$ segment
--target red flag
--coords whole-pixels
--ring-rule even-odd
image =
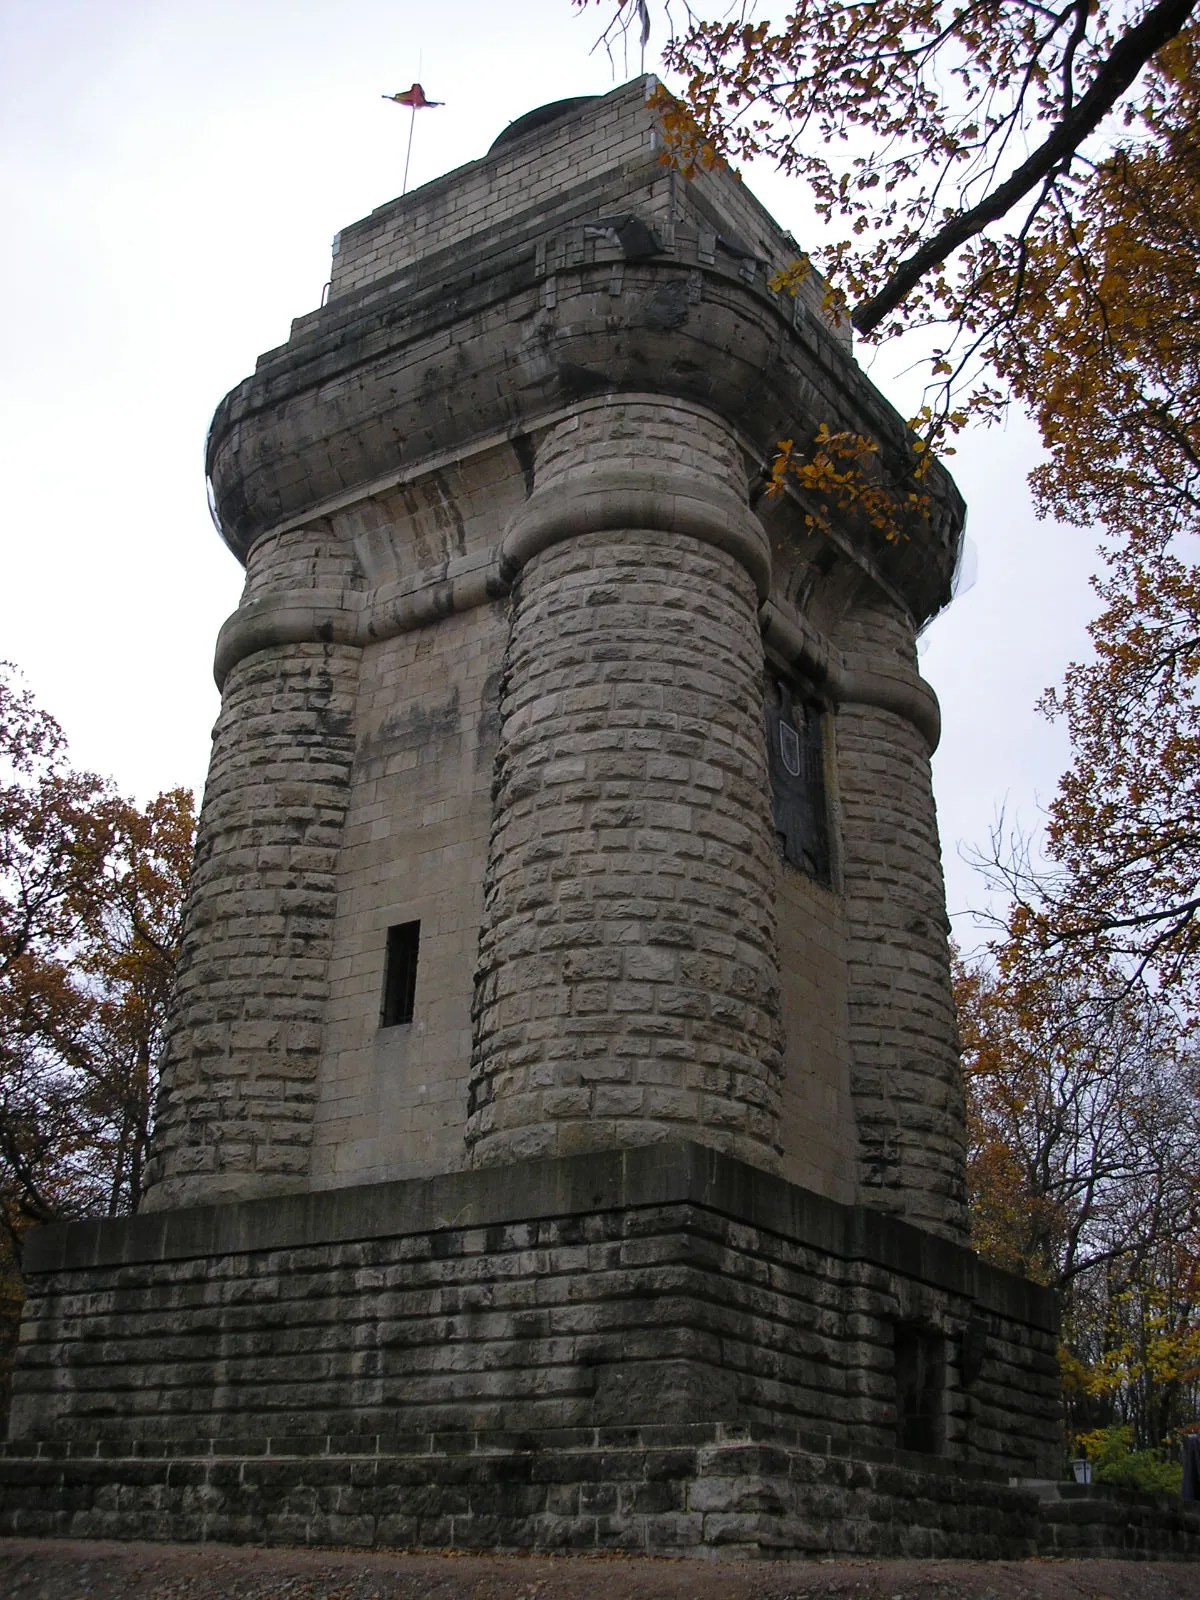
[[[420,83],[415,83],[406,91],[390,95],[385,95],[381,97],[396,103],[411,107],[414,111],[418,109],[435,108],[445,103],[428,100]]]

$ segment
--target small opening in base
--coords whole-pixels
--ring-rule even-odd
[[[933,1454],[941,1451],[943,1435],[944,1341],[939,1335],[922,1327],[898,1323],[895,1327],[895,1362],[897,1445],[902,1450]]]
[[[419,940],[420,922],[415,921],[388,928],[381,1026],[387,1027],[411,1023],[413,1019]]]

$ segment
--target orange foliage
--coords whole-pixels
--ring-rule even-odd
[[[804,183],[833,237],[811,252],[829,285],[829,306],[849,303],[858,332],[875,340],[923,328],[929,337],[927,398],[913,429],[927,450],[944,450],[949,437],[972,420],[994,421],[1014,398],[1037,416],[1049,458],[1035,479],[1042,504],[1064,517],[1105,524],[1116,533],[1194,524],[1200,443],[1200,324],[1195,267],[1200,217],[1200,35],[1192,0],[1081,0],[1050,10],[1025,0],[966,6],[955,0],[794,0],[776,23],[751,4],[688,7],[678,18],[666,5],[665,65],[683,80],[681,98],[657,97],[671,156],[685,173],[761,156]],[[820,441],[793,442],[784,471],[815,473],[822,484],[848,469],[868,497],[882,486],[877,468],[835,459]],[[606,37],[650,18],[643,0],[599,0],[611,11]],[[904,479],[894,484],[893,531],[908,519],[920,487]],[[807,255],[794,268],[792,290],[813,270]]]
[[[125,799],[96,775],[71,769],[61,728],[13,683],[11,669],[0,667],[0,1223],[19,1259],[20,1238],[30,1224],[85,1214],[114,1214],[136,1209],[151,1116],[154,1072],[175,958],[193,837],[192,796],[182,789],[165,793],[143,808]]]
[[[1191,1419],[1200,1397],[1200,1113],[1196,1065],[1173,1010],[1105,964],[1046,951],[1016,916],[1008,933],[980,960],[954,964],[970,1134],[968,1176],[973,1243],[985,1258],[1056,1288],[1063,1309],[1061,1364],[1070,1430],[1075,1433],[1119,1422],[1129,1426],[1140,1447],[1156,1447]]]

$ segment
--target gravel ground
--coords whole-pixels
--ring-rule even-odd
[[[1189,1600],[1200,1595],[1200,1564],[1038,1561],[1005,1563],[981,1562],[848,1561],[801,1563],[729,1563],[611,1558],[469,1556],[11,1539],[0,1541],[0,1597],[4,1600],[428,1600],[646,1600],[942,1600]]]

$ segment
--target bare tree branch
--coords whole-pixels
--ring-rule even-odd
[[[1037,151],[985,200],[950,220],[930,240],[896,268],[884,289],[852,311],[851,322],[860,333],[870,333],[902,303],[924,276],[967,241],[1004,216],[1020,199],[1053,172],[1066,170],[1083,140],[1098,126],[1158,50],[1175,36],[1194,10],[1197,0],[1160,0],[1139,23],[1120,38],[1084,96],[1063,117]]]

